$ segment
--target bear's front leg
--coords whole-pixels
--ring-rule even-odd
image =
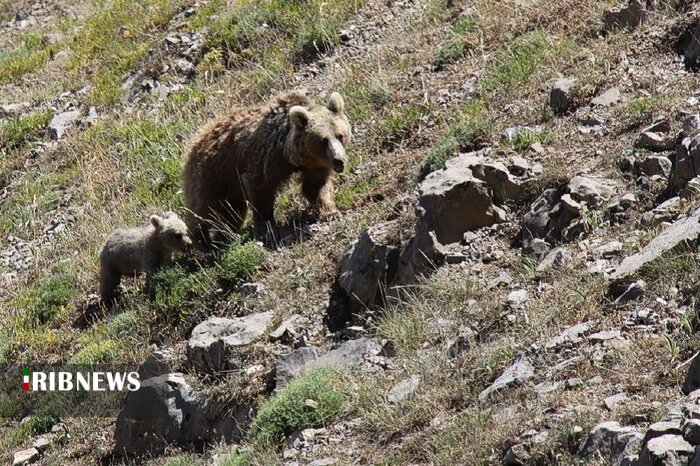
[[[331,217],[338,213],[334,198],[334,189],[330,170],[326,169],[321,169],[317,170],[309,170],[302,173],[302,192],[312,207],[319,210],[319,217],[323,219]]]
[[[253,211],[255,233],[257,237],[262,238],[265,243],[269,243],[268,239],[273,238],[274,220],[274,211],[275,193],[261,193],[259,192],[254,194],[249,201]]]

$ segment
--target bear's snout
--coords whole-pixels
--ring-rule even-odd
[[[345,150],[342,144],[339,140],[333,139],[330,146],[331,152],[331,158],[332,162],[333,170],[338,173],[342,173],[344,170],[345,164],[347,160]]]

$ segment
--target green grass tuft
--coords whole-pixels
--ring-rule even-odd
[[[323,425],[335,419],[340,414],[347,397],[336,387],[341,374],[335,369],[316,369],[300,376],[293,380],[265,404],[261,408],[249,429],[249,441],[254,445],[276,445],[282,440],[283,436],[296,430]],[[304,403],[308,399],[315,401],[319,405],[314,409]]]
[[[447,160],[454,157],[459,152],[467,152],[477,150],[487,145],[493,133],[493,123],[482,115],[484,107],[482,100],[475,100],[466,105],[462,111],[459,121],[450,126],[447,133],[428,154],[420,169],[420,177],[423,178],[433,171],[444,168]]]
[[[0,129],[0,147],[11,148],[17,148],[22,146],[33,139],[37,138],[39,130],[45,128],[51,120],[53,116],[52,111],[47,109],[11,118]]]

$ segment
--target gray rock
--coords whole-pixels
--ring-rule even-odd
[[[621,94],[617,86],[607,90],[603,93],[591,100],[591,104],[594,106],[598,106],[609,107],[619,102],[621,98]]]
[[[620,338],[621,332],[618,330],[609,330],[607,331],[603,331],[599,332],[589,335],[588,339],[594,343],[599,343],[614,339]]]
[[[242,432],[250,419],[251,406],[239,406],[232,410],[219,408],[198,396],[180,373],[172,373],[145,380],[138,391],[129,393],[124,407],[118,415],[115,430],[115,453],[140,456],[161,454],[171,444],[187,444],[225,440],[229,442],[240,441]]]
[[[621,3],[607,12],[604,19],[605,26],[605,30],[608,31],[619,28],[636,28],[641,24],[647,14],[645,6],[641,0],[629,0],[625,3]]]
[[[637,466],[678,466],[687,465],[691,455],[694,453],[694,448],[679,435],[664,435],[652,439],[644,445],[638,459]]]
[[[628,451],[628,445],[639,445],[643,436],[632,427],[623,427],[617,422],[604,422],[596,425],[582,441],[576,454],[580,457],[585,458],[596,455],[610,461],[610,464],[619,464],[622,458]]]
[[[651,439],[671,434],[672,435],[683,435],[681,427],[680,421],[660,421],[650,425],[645,434],[644,441],[645,444],[649,442]]]
[[[700,389],[700,356],[693,359],[687,371],[682,390],[684,394],[690,394],[696,390]],[[698,419],[700,419],[700,415],[699,413]]]
[[[460,242],[465,232],[504,221],[506,216],[503,211],[494,205],[487,183],[474,176],[471,167],[479,161],[477,157],[469,157],[463,156],[451,162],[444,170],[439,170],[428,175],[419,187],[420,196],[419,207],[423,212],[419,220],[430,226],[429,231],[435,231],[436,239],[442,244],[447,244]]]
[[[680,197],[676,196],[665,201],[650,211],[644,213],[641,220],[642,225],[648,228],[653,228],[664,222],[671,222],[678,217],[680,210]]]
[[[351,244],[343,257],[337,282],[338,290],[327,310],[326,323],[331,331],[337,331],[344,327],[354,314],[358,314],[368,308],[385,303],[385,292],[388,285],[394,280],[398,265],[400,253],[400,245],[390,240],[395,229],[395,224],[391,222],[378,224],[363,231],[357,241]]]
[[[678,184],[682,187],[690,180],[700,175],[700,134],[695,133],[692,137],[685,137],[676,148],[676,157],[675,172]]]
[[[619,403],[628,399],[627,393],[620,393],[604,398],[604,405],[608,410],[613,411]]]
[[[302,319],[300,315],[295,314],[285,320],[274,330],[269,335],[270,341],[276,342],[278,341],[287,344],[291,343],[295,338],[299,336],[298,322]]]
[[[195,327],[189,339],[187,347],[188,360],[192,367],[205,372],[215,372],[226,369],[230,366],[228,361],[230,348],[248,345],[261,338],[274,317],[273,313],[269,311],[244,317],[234,318],[211,317]]]
[[[494,381],[492,385],[487,388],[480,393],[479,399],[483,401],[487,400],[491,395],[497,392],[520,384],[534,376],[534,368],[527,357],[524,355],[519,355],[513,364],[508,368]]]
[[[21,113],[30,108],[31,104],[28,102],[20,102],[22,103],[8,104],[4,104],[0,105],[0,114],[11,115]]]
[[[524,466],[529,464],[531,457],[525,445],[521,443],[512,446],[508,449],[503,458],[503,464],[506,466]]]
[[[138,368],[137,371],[142,382],[150,378],[166,374],[172,372],[176,369],[175,364],[175,359],[176,357],[172,349],[165,348],[153,351]]]
[[[533,387],[534,391],[539,395],[542,395],[554,392],[561,388],[561,382],[549,382],[545,381],[538,384]]]
[[[525,289],[518,289],[520,290],[515,290],[509,293],[507,297],[507,301],[510,306],[520,306],[526,303],[529,299],[529,292]]]
[[[557,336],[548,341],[545,345],[545,349],[552,349],[570,343],[575,343],[581,341],[582,335],[588,332],[593,326],[593,322],[583,322],[570,327]]]
[[[392,387],[387,395],[387,400],[392,403],[398,403],[404,401],[416,392],[420,385],[420,376],[416,375],[412,375],[412,376],[403,380]]]
[[[574,200],[581,202],[586,202],[589,206],[596,207],[601,205],[608,201],[612,195],[613,191],[612,187],[613,183],[609,180],[585,175],[578,175],[571,179],[567,187],[568,192],[572,196]]]
[[[52,45],[52,44],[56,44],[64,40],[65,36],[63,34],[59,33],[54,33],[50,34],[46,34],[42,36],[42,40],[44,43]]]
[[[295,377],[313,368],[326,367],[350,368],[360,366],[366,359],[381,354],[382,348],[376,341],[365,338],[346,341],[334,350],[328,351],[314,347],[302,347],[278,359],[276,367],[276,386],[275,390],[279,390]]]
[[[569,78],[561,78],[554,82],[550,94],[549,104],[554,113],[558,115],[565,114],[572,104],[572,90],[575,83],[575,79]]]
[[[683,53],[685,64],[688,68],[697,69],[698,63],[698,58],[700,55],[700,23],[695,25],[692,31],[688,36],[688,38],[685,44],[683,44]]]
[[[65,134],[67,128],[80,118],[80,111],[77,110],[64,112],[54,115],[48,126],[49,135],[55,140],[61,139]]]
[[[550,270],[554,270],[559,271],[568,268],[571,264],[573,260],[570,252],[565,247],[559,247],[554,249],[547,254],[537,267],[537,272],[544,272]]]
[[[594,257],[610,258],[617,255],[623,251],[624,246],[622,242],[618,241],[612,241],[604,244],[595,248],[591,251]]]
[[[662,156],[648,156],[641,160],[634,163],[637,173],[649,176],[653,176],[657,175],[667,177],[670,175],[672,168],[672,162],[668,157]]]
[[[700,234],[700,209],[696,209],[690,216],[680,219],[664,230],[638,253],[632,256],[626,257],[610,276],[611,280],[618,281],[629,278],[639,271],[641,267],[657,259],[665,253],[681,243],[696,240]]]
[[[692,114],[694,115],[689,115],[684,118],[682,124],[683,131],[687,134],[691,136],[697,133],[700,129],[700,115],[696,114]]]
[[[30,464],[38,460],[40,456],[40,452],[35,448],[31,448],[27,449],[14,453],[13,458],[12,466],[21,466]]]
[[[684,438],[688,442],[693,445],[700,445],[700,419],[687,419],[683,424],[681,428],[682,434]]]
[[[635,143],[636,147],[656,152],[660,152],[672,150],[675,146],[676,138],[671,136],[662,136],[654,132],[648,131],[640,134]]]
[[[51,434],[42,434],[35,438],[33,442],[32,441],[32,446],[41,452],[45,450],[53,443],[55,439],[55,435]]]

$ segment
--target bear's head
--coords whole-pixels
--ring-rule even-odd
[[[157,237],[159,241],[167,250],[174,251],[181,251],[192,245],[192,239],[190,238],[186,224],[174,212],[167,212],[163,218],[157,215],[153,215],[149,218],[151,223],[155,228]]]
[[[343,171],[347,162],[347,157],[345,149],[349,144],[351,136],[351,128],[345,112],[345,106],[343,98],[339,93],[333,92],[326,106],[317,105],[308,107],[298,105],[291,107],[288,114],[291,128],[289,141],[291,148],[289,154],[290,162],[298,166],[309,169],[318,168],[325,168],[332,169],[339,173]]]

